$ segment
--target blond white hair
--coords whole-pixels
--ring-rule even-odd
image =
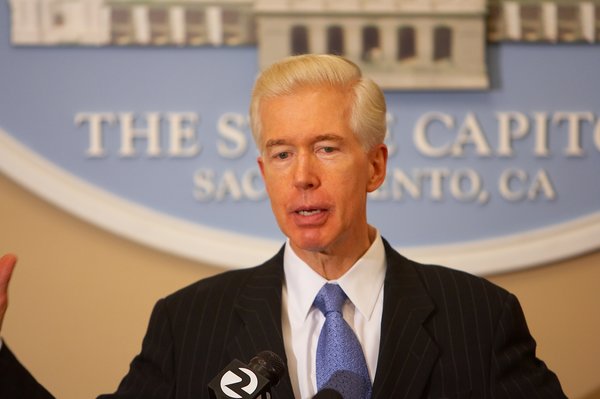
[[[353,97],[351,104],[349,126],[357,136],[365,149],[368,150],[384,141],[386,130],[386,105],[383,93],[377,84],[369,78],[363,76],[359,67],[352,62],[340,56],[320,54],[307,54],[305,55],[287,57],[265,69],[258,77],[253,89],[250,107],[250,117],[252,132],[256,144],[260,147],[261,128],[260,107],[262,99],[273,98],[293,94],[296,89],[312,86],[327,86],[347,90]]]

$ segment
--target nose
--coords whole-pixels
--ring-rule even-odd
[[[294,174],[293,172],[294,185],[297,189],[304,190],[309,190],[317,188],[320,184],[319,174],[317,161],[309,154],[299,154],[294,165]]]

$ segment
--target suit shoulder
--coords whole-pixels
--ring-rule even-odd
[[[386,259],[388,266],[388,276],[395,281],[407,279],[418,285],[423,285],[425,289],[435,296],[440,293],[447,295],[453,292],[469,290],[471,289],[484,292],[504,299],[511,294],[503,288],[482,277],[471,274],[467,272],[441,265],[427,264],[420,263],[405,257],[396,251],[388,242],[384,240],[384,244],[386,252]],[[417,279],[421,283],[415,283]]]
[[[245,282],[251,277],[255,268],[244,269],[228,271],[204,278],[179,289],[165,297],[164,300],[167,304],[175,302],[186,301],[192,298],[201,298],[211,296],[215,293],[222,292],[228,292],[230,296],[236,296],[237,291],[244,286]]]
[[[499,317],[506,302],[517,299],[510,292],[483,277],[474,275],[467,272],[440,265],[422,264],[409,260],[408,264],[415,272],[428,295],[434,302],[439,309],[444,308],[449,310],[458,309],[465,310],[470,308],[474,311],[478,310],[487,312],[494,317]]]
[[[513,295],[510,292],[483,277],[474,275],[467,272],[440,265],[419,265],[417,269],[426,287],[430,288],[439,287],[443,284],[446,288],[446,292],[462,293],[463,295],[470,294],[476,297],[483,296],[489,300],[500,303],[504,303],[508,297]]]
[[[446,266],[427,264],[420,264],[415,262],[415,267],[426,286],[431,286],[437,281],[442,281],[460,286],[466,285],[473,286],[478,286],[485,290],[492,292],[496,292],[498,295],[505,296],[510,294],[507,290],[497,285],[483,277],[474,275],[470,273],[460,270],[451,268]]]
[[[282,279],[283,273],[281,257],[281,251],[272,258],[261,265],[250,268],[226,271],[197,281],[174,292],[161,300],[168,307],[191,306],[195,303],[203,302],[216,303],[214,302],[229,303],[233,303],[247,286],[251,285],[274,284]]]

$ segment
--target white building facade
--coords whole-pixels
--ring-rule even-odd
[[[74,0],[9,0],[12,12],[11,36],[13,45],[44,45],[67,44],[81,44],[98,45],[107,43],[109,25],[108,12],[103,0],[88,0],[84,1]]]
[[[178,1],[164,0],[9,0],[12,11],[12,43],[18,45],[67,45],[71,44],[86,45],[230,45],[256,44],[252,0],[182,0]]]
[[[258,45],[260,69],[287,55],[307,53],[330,53],[342,55],[354,61],[385,89],[485,89],[489,85],[485,57],[486,41],[600,42],[600,0],[8,0],[12,13],[12,45],[116,45],[219,46]]]
[[[260,67],[264,67],[285,56],[304,53],[334,53],[342,55],[359,64],[364,71],[386,89],[483,89],[488,87],[485,59],[485,22],[486,4],[483,0],[256,0],[255,13],[257,19]]]
[[[490,0],[489,9],[489,21],[488,38],[492,41],[503,41],[556,42],[584,42],[593,43],[600,42],[600,0],[514,0],[510,1]]]

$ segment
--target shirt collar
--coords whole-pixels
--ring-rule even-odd
[[[328,281],[316,272],[295,254],[288,240],[286,244],[284,254],[284,263],[285,281],[288,294],[288,304],[291,308],[292,313],[298,316],[303,321],[307,317],[317,293],[326,282],[334,282],[339,284],[355,307],[367,320],[371,318],[376,303],[381,291],[385,277],[386,262],[384,244],[378,231],[375,239],[365,254],[341,277],[334,281]]]

